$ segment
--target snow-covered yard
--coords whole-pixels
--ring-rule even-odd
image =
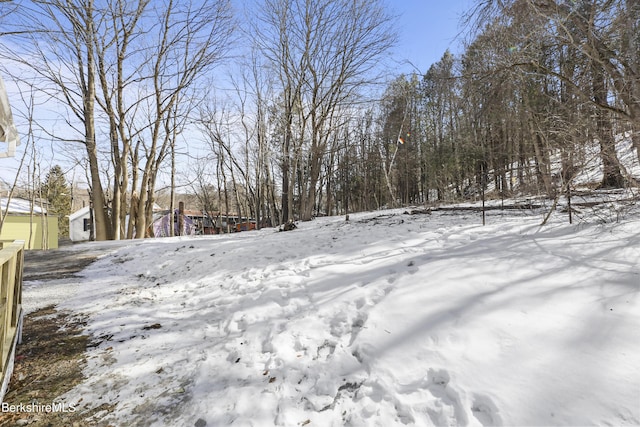
[[[90,350],[85,381],[60,399],[83,408],[113,402],[116,410],[95,416],[114,425],[167,426],[332,426],[631,425],[640,425],[640,208],[630,207],[607,220],[567,224],[566,215],[557,213],[541,228],[542,211],[490,211],[484,228],[477,212],[442,212],[411,215],[398,210],[351,215],[351,220],[323,218],[299,225],[299,229],[281,234],[272,229],[230,235],[104,243],[105,255],[83,272],[84,278],[24,283],[24,302],[29,311],[56,301],[61,308],[89,315],[87,330],[100,344]]]

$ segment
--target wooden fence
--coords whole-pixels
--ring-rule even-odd
[[[16,345],[21,342],[22,316],[22,278],[24,254],[24,241],[17,240],[12,242],[0,241],[0,353],[1,357],[0,366],[1,387],[0,392],[0,401],[1,403],[7,390],[13,369]]]

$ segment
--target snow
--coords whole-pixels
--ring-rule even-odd
[[[31,214],[29,213],[37,214],[46,213],[46,210],[28,200],[16,198],[12,198],[9,203],[9,213],[26,214]],[[0,211],[5,211],[7,208],[7,201],[8,199],[4,197],[0,197]]]
[[[431,215],[406,213],[402,210],[352,214],[349,222],[335,216],[302,223],[297,230],[279,233],[272,229],[233,234],[74,245],[74,250],[103,245],[104,255],[77,278],[44,282],[25,282],[23,299],[29,311],[54,302],[61,308],[88,315],[87,330],[97,345],[89,351],[84,381],[60,399],[84,409],[110,402],[115,409],[98,413],[95,418],[114,425],[181,426],[333,426],[634,425],[640,425],[640,208],[631,203],[613,213],[569,225],[565,214],[557,213],[541,228],[544,211],[490,210],[484,228],[477,212],[434,211]]]

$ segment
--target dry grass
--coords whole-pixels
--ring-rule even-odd
[[[82,403],[61,401],[59,397],[83,380],[82,370],[86,362],[85,355],[86,347],[90,345],[88,336],[83,334],[84,320],[69,313],[57,311],[52,305],[25,316],[24,321],[22,344],[17,346],[14,371],[4,401],[5,405],[14,405],[18,411],[0,412],[0,426],[31,426],[35,427],[78,426],[104,426],[100,422],[91,418],[96,412],[111,409],[103,406],[87,411],[83,411]],[[46,412],[44,405],[50,405],[55,403],[65,404],[68,410],[70,405],[74,405],[71,411]]]

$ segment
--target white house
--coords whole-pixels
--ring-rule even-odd
[[[87,206],[73,213],[69,217],[69,239],[74,242],[89,241],[92,222],[90,216],[90,207]]]

